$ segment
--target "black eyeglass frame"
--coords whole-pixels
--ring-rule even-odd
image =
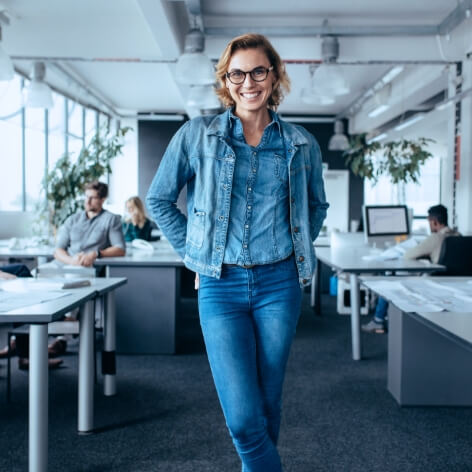
[[[250,71],[245,71],[239,70],[239,69],[231,72],[227,72],[225,75],[228,79],[229,81],[235,85],[239,85],[243,83],[246,79],[247,74],[249,74],[252,80],[256,82],[262,82],[266,80],[270,71],[274,69],[273,65],[268,68],[261,66],[259,66]],[[265,77],[262,79],[256,79],[253,75],[254,71],[259,70],[263,68],[266,73]],[[243,78],[242,80],[238,82],[234,82],[231,78],[231,74],[235,72],[241,73],[243,74]]]

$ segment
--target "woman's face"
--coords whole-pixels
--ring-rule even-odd
[[[252,113],[267,109],[267,103],[271,95],[273,84],[275,80],[273,71],[269,71],[266,79],[260,82],[254,81],[249,73],[247,73],[244,81],[240,84],[233,84],[227,76],[226,81],[226,85],[236,105],[236,111],[240,113]],[[267,69],[271,67],[269,60],[262,48],[257,48],[253,49],[241,49],[236,51],[230,59],[227,72],[238,71],[249,72],[261,67]]]
[[[130,216],[131,217],[135,217],[137,214],[137,207],[131,202],[127,202],[126,207],[127,211]]]

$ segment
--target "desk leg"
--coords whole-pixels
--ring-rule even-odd
[[[357,274],[350,273],[350,288],[351,310],[351,325],[352,347],[352,355],[354,360],[360,360],[362,356],[361,351],[360,324],[360,296],[359,283]]]
[[[321,316],[321,261],[317,260],[316,264],[316,268],[312,278],[310,298],[310,306],[314,308],[315,315]]]
[[[94,301],[89,301],[80,309],[79,328],[80,332],[79,339],[79,383],[78,388],[79,392],[78,399],[78,429],[79,433],[87,433],[92,432],[93,428],[94,404]]]
[[[102,355],[102,373],[104,377],[104,396],[112,396],[116,394],[116,329],[116,317],[115,296],[113,291],[109,291],[106,296],[106,305],[104,331],[104,349]]]
[[[48,461],[48,329],[47,324],[30,326],[30,362],[29,385],[29,472],[46,472]]]

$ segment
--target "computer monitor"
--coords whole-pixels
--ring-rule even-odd
[[[367,243],[382,246],[389,242],[395,242],[395,237],[406,236],[410,235],[409,212],[406,205],[366,205],[364,208],[364,230],[365,238]]]

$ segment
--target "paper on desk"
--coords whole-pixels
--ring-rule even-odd
[[[43,292],[39,291],[35,291],[27,293],[21,292],[6,292],[0,289],[0,312],[4,313],[13,310],[37,304],[63,297],[69,294],[68,292],[60,291]]]
[[[64,284],[63,282],[41,279],[43,280],[24,278],[15,278],[17,279],[3,281],[0,283],[0,287],[3,291],[10,292],[23,293],[27,293],[33,291],[48,291],[61,290]]]
[[[418,278],[417,280],[393,281],[384,280],[380,281],[371,280],[364,283],[365,285],[381,296],[387,299],[393,303],[404,312],[436,312],[440,311],[471,312],[472,298],[466,294],[457,292],[452,292],[450,287],[444,287],[442,283],[436,283],[424,278]]]
[[[43,279],[21,278],[10,280],[0,282],[0,289],[7,292],[25,293],[34,292],[43,292],[56,291],[64,289],[70,289],[88,286],[92,285],[89,279],[70,279],[66,280],[62,279]]]

